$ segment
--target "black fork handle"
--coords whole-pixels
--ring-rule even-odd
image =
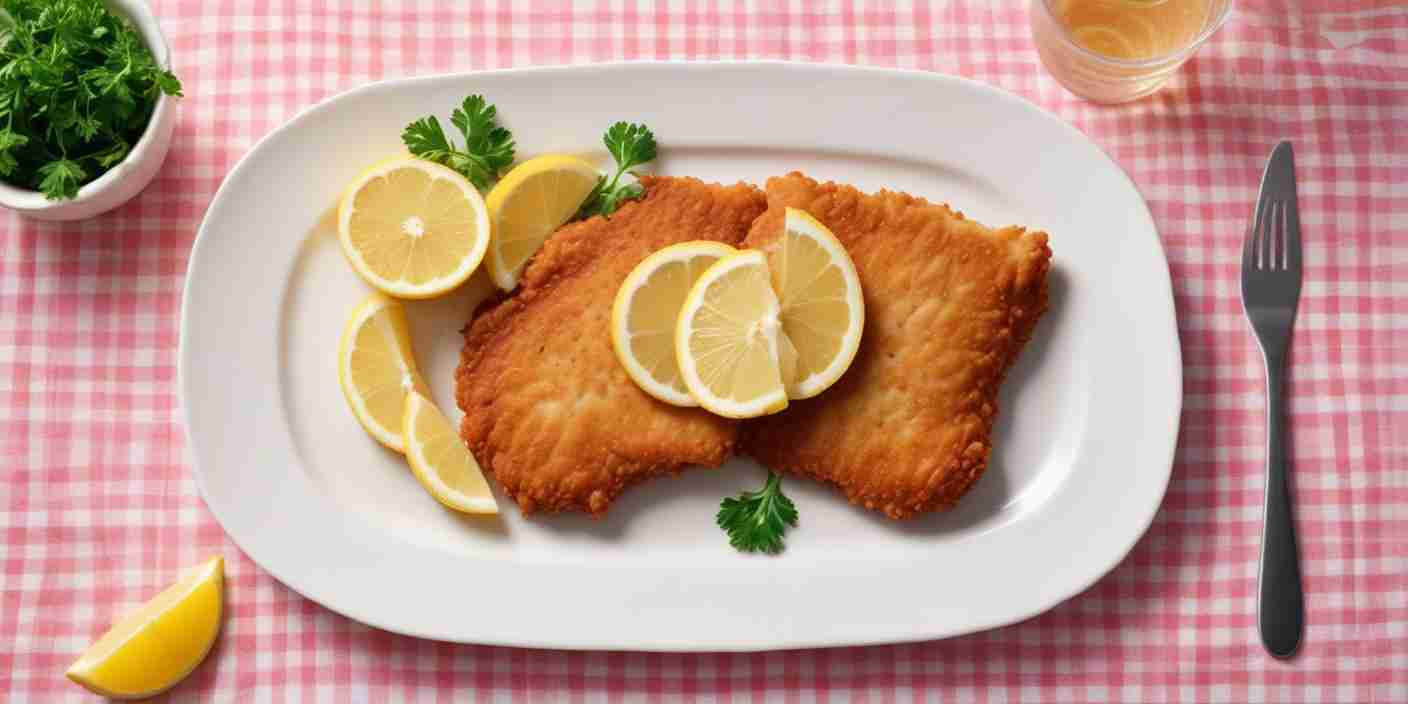
[[[1266,481],[1263,530],[1258,585],[1258,623],[1260,636],[1267,651],[1277,658],[1289,658],[1297,651],[1302,639],[1304,624],[1304,608],[1298,550],[1291,501],[1289,464],[1286,449],[1287,439],[1284,379],[1286,354],[1282,352],[1266,353],[1267,405],[1267,426]]]

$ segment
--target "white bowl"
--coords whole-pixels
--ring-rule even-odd
[[[124,160],[93,181],[81,187],[75,199],[50,201],[41,193],[0,182],[0,205],[30,217],[45,220],[75,220],[88,218],[115,208],[127,202],[149,184],[160,168],[167,154],[174,130],[176,101],[170,96],[160,93],[145,132]],[[170,68],[169,49],[158,23],[144,0],[107,0],[114,11],[130,19],[159,65]]]

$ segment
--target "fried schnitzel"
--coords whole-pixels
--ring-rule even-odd
[[[828,227],[846,247],[859,273],[866,306],[865,330],[854,363],[835,385],[815,398],[793,402],[783,413],[744,422],[740,440],[743,450],[773,469],[815,477],[839,487],[851,501],[898,519],[952,506],[975,482],[988,465],[999,384],[1047,306],[1047,276],[1051,256],[1046,234],[1017,227],[989,229],[944,206],[890,190],[868,195],[848,186],[817,182],[797,172],[767,181],[768,211],[755,222],[744,245],[764,249],[782,234],[785,207],[805,209]]]
[[[610,310],[619,285],[644,257],[668,245],[691,240],[714,240],[737,246],[767,204],[761,191],[752,185],[719,186],[692,178],[642,177],[645,198],[625,204],[609,220],[599,216],[563,227],[549,239],[527,268],[515,294],[481,307],[463,333],[465,343],[456,377],[456,401],[465,414],[460,433],[484,469],[494,476],[525,513],[578,510],[602,515],[620,492],[635,482],[693,464],[717,466],[734,452],[738,424],[696,408],[675,407],[651,398],[633,383],[614,355],[610,332]]]

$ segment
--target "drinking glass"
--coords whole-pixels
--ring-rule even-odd
[[[1095,52],[1077,43],[1057,17],[1055,6],[1063,0],[1030,0],[1029,18],[1032,35],[1042,61],[1048,71],[1068,90],[1091,101],[1102,103],[1122,103],[1145,96],[1159,89],[1195,51],[1228,20],[1232,4],[1231,0],[1208,0],[1208,8],[1202,29],[1189,42],[1173,51],[1146,59],[1117,59]]]

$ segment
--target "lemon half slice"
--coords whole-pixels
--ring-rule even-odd
[[[493,237],[486,258],[486,267],[491,278],[498,287],[506,291],[514,289],[526,264],[550,235],[575,215],[597,184],[600,174],[591,164],[579,158],[566,155],[543,155],[529,160],[513,168],[488,194],[487,205],[493,228]]]
[[[455,171],[434,163],[407,156],[394,158],[372,167],[347,187],[339,205],[339,237],[344,253],[352,266],[369,284],[388,294],[405,298],[428,298],[443,294],[462,284],[481,263],[490,241],[489,215],[483,199],[471,183]]]
[[[403,417],[403,434],[406,440],[406,454],[413,473],[423,486],[443,505],[461,512],[477,514],[498,514],[497,504],[477,462],[462,442],[453,425],[435,405],[420,393],[412,391],[407,396]]]
[[[427,393],[426,385],[418,370],[411,345],[410,334],[403,307],[398,301],[375,292],[353,310],[344,327],[338,351],[338,379],[345,397],[355,417],[371,436],[390,449],[404,453],[405,445],[402,435],[402,415],[407,394],[414,390]]]
[[[804,210],[786,208],[783,235],[765,246],[774,289],[780,302],[780,320],[784,334],[782,356],[795,358],[795,367],[785,379],[789,399],[803,399],[816,396],[839,380],[855,359],[864,329],[865,311],[859,276],[852,260],[842,244],[829,229]]]
[[[619,289],[612,308],[611,329],[612,343],[618,359],[628,374],[643,391],[664,402],[683,407],[698,406],[680,376],[676,359],[675,330],[681,308],[694,283],[705,270],[720,259],[736,252],[734,248],[715,241],[692,241],[669,246],[648,256],[627,276]]]
[[[216,557],[184,574],[178,582],[117,622],[70,666],[65,674],[69,679],[102,696],[121,699],[134,699],[154,696],[177,684],[194,670],[208,654],[220,630],[223,601],[223,558]]]
[[[746,250],[724,257],[702,273],[688,294],[678,317],[675,342],[680,376],[691,395],[704,409],[730,418],[749,418],[776,412],[786,407],[788,398],[783,379],[789,377],[795,360],[781,358],[781,350],[791,345],[781,344],[780,305],[770,282],[767,258],[760,250]]]

